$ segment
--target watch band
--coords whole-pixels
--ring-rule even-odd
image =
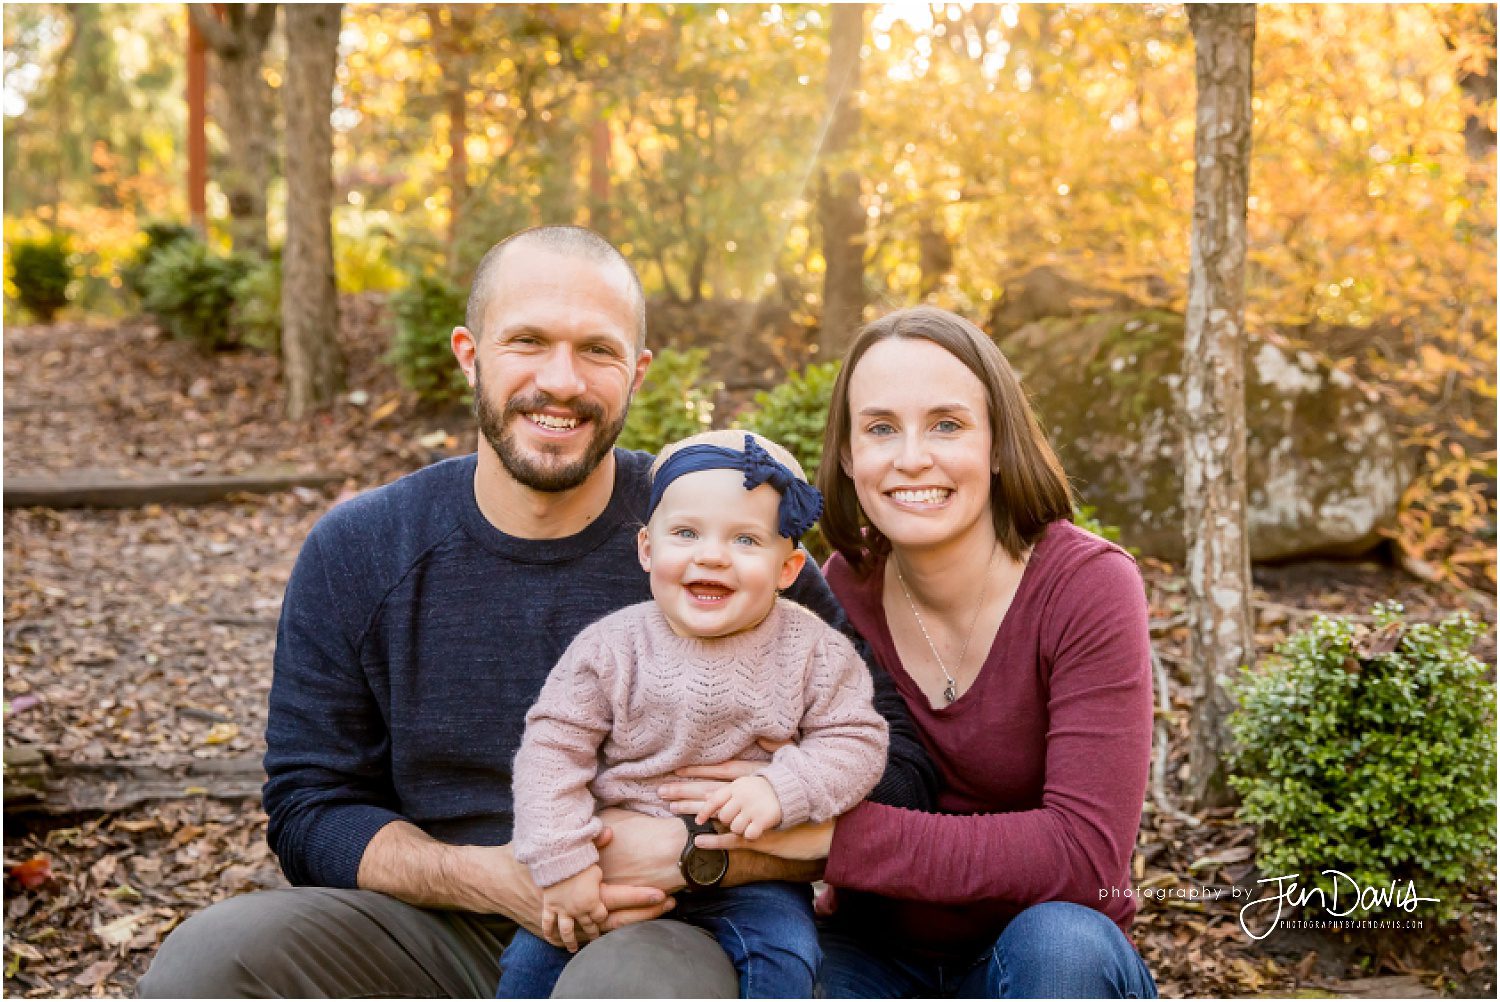
[[[692,893],[717,887],[727,873],[728,865],[728,852],[721,849],[700,849],[695,844],[696,836],[703,834],[716,834],[717,830],[711,822],[699,824],[692,815],[678,815],[687,827],[688,833],[683,849],[679,857],[679,868],[684,880],[683,893]],[[717,871],[709,880],[694,872],[694,864],[717,859]]]

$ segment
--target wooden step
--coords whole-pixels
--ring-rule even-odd
[[[344,481],[344,474],[300,472],[292,466],[258,468],[235,474],[193,474],[168,471],[148,471],[127,475],[110,469],[80,470],[56,474],[8,476],[4,478],[3,507],[92,508],[141,507],[150,504],[173,505],[197,505],[215,502],[237,493],[278,493],[301,487],[315,490]]]

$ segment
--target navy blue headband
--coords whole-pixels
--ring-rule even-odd
[[[751,490],[763,484],[769,484],[782,495],[779,507],[779,534],[795,541],[814,525],[822,514],[823,498],[817,489],[799,478],[786,466],[778,462],[747,433],[743,451],[703,444],[684,447],[672,453],[657,470],[652,480],[647,520],[654,514],[666,489],[673,481],[686,474],[717,469],[744,470],[744,489]]]

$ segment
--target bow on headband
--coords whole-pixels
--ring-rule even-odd
[[[822,515],[823,502],[821,492],[802,480],[759,445],[751,435],[746,435],[743,451],[705,444],[685,447],[671,454],[656,472],[652,482],[647,519],[655,512],[668,486],[677,479],[689,473],[715,469],[744,470],[744,489],[751,490],[767,483],[780,493],[778,533],[796,542]]]

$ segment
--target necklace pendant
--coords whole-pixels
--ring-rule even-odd
[[[950,678],[944,690],[944,698],[948,704],[952,704],[957,698],[956,682]]]

